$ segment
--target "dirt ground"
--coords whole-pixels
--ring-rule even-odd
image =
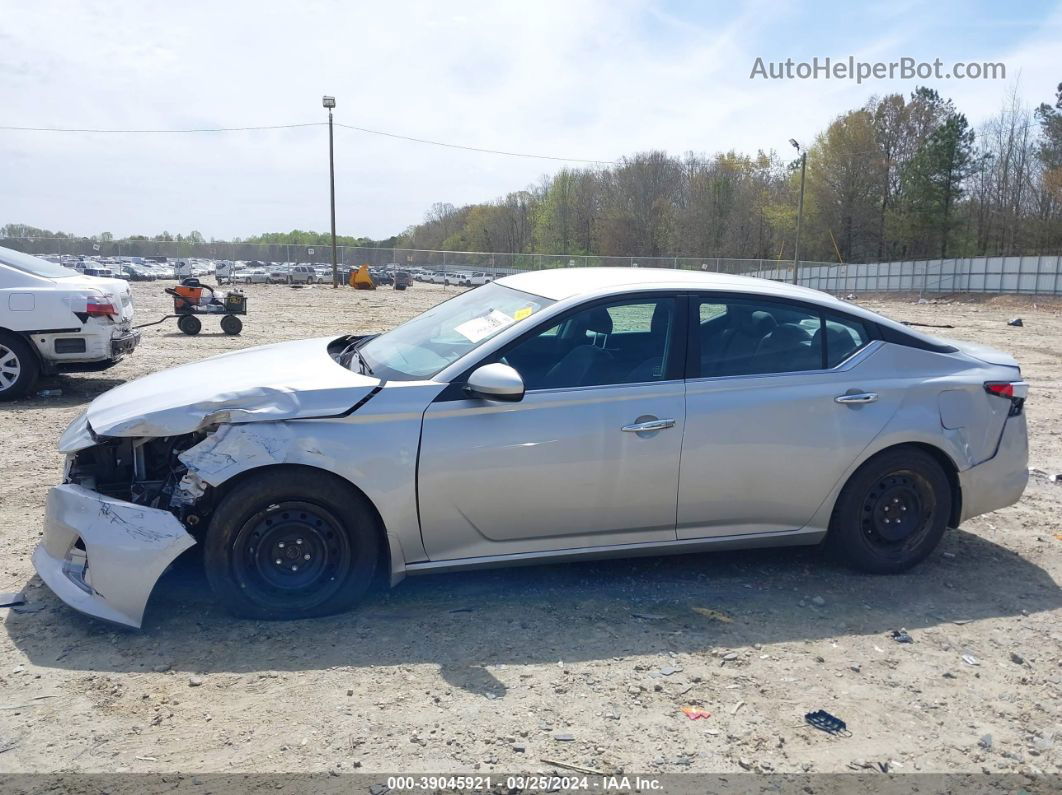
[[[539,771],[547,758],[606,772],[768,771],[789,772],[867,770],[1062,773],[1062,485],[1035,475],[1021,503],[951,531],[932,559],[902,577],[853,574],[808,549],[706,554],[409,578],[394,590],[374,592],[360,609],[338,617],[293,623],[258,623],[233,619],[215,603],[192,553],[159,582],[141,632],[123,631],[80,615],[62,605],[34,576],[29,555],[38,538],[45,493],[60,477],[57,436],[92,397],[130,378],[225,351],[282,339],[384,330],[446,297],[443,288],[418,284],[406,292],[248,286],[250,313],[241,337],[224,337],[210,320],[196,339],[178,333],[173,320],[147,330],[136,353],[107,372],[51,378],[40,385],[63,393],[0,407],[0,549],[0,591],[27,590],[26,607],[0,610],[0,770],[11,772]],[[912,298],[863,301],[896,319],[955,326],[937,333],[986,343],[1016,353],[1031,384],[1028,411],[1033,469],[1062,473],[1062,305],[1002,297],[918,303]],[[134,284],[138,323],[162,314],[168,303],[159,284]],[[803,713],[822,708],[846,720],[852,735],[836,738],[804,726]],[[901,645],[887,635],[902,626],[915,642]],[[690,721],[682,706],[706,709],[711,717]],[[1025,321],[1020,329],[1005,324],[1017,314]]]

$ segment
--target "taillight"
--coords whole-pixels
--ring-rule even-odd
[[[991,394],[1002,398],[1011,399],[1014,397],[1014,387],[1012,383],[1008,382],[986,382],[984,385],[985,391]]]
[[[109,298],[95,297],[91,297],[87,299],[85,314],[90,317],[113,317],[118,315],[118,310]]]
[[[1010,401],[1010,408],[1008,412],[1008,416],[1016,416],[1022,413],[1024,401],[1024,396],[1015,396],[1015,383],[1011,382],[985,382],[984,387],[987,393]],[[1023,387],[1021,395],[1025,394],[1024,382],[1017,382]]]

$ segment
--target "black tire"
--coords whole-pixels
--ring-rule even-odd
[[[36,384],[40,371],[40,363],[36,353],[32,350],[29,343],[18,335],[0,332],[0,401],[16,400],[25,396]]]
[[[295,619],[328,615],[349,609],[361,598],[372,583],[379,554],[380,530],[376,516],[364,498],[338,477],[324,472],[294,468],[284,468],[247,476],[223,497],[211,520],[204,548],[204,561],[207,578],[219,601],[235,615],[256,619]]]
[[[178,329],[187,335],[194,336],[200,332],[202,327],[201,321],[196,317],[192,315],[182,315],[178,320]]]
[[[224,315],[220,322],[221,328],[224,333],[228,335],[238,335],[242,329],[242,321],[236,315]]]
[[[931,454],[913,447],[902,447],[886,451],[870,459],[854,473],[842,491],[834,508],[826,544],[837,555],[856,568],[871,573],[885,574],[902,572],[922,561],[935,549],[947,527],[952,508],[953,497],[950,483],[942,467]]]

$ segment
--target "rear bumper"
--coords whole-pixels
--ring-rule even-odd
[[[40,577],[62,601],[77,610],[98,618],[133,627],[139,628],[148,599],[157,580],[175,558],[195,543],[175,516],[165,511],[148,508],[108,497],[72,484],[51,488],[47,498],[43,537],[33,554],[33,564]]]
[[[1007,418],[996,454],[989,460],[958,473],[962,495],[963,506],[961,519],[964,520],[1014,504],[1021,498],[1028,481],[1028,446],[1026,418],[1024,413]]]
[[[119,358],[124,355],[133,351],[138,345],[141,339],[141,332],[135,329],[118,336],[112,337],[111,342],[111,352],[112,358]]]

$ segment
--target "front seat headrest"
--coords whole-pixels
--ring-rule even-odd
[[[584,324],[586,329],[597,333],[608,334],[612,333],[613,325],[612,317],[604,307],[599,307],[590,310],[585,316]]]

